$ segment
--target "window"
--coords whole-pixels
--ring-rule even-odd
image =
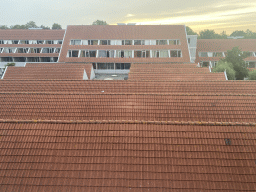
[[[41,48],[30,48],[30,52],[33,53],[40,53],[41,52]]]
[[[132,51],[130,50],[117,50],[117,56],[115,56],[120,58],[121,57],[129,58],[132,58]]]
[[[29,44],[29,41],[27,40],[20,40],[20,44]]]
[[[12,44],[18,44],[19,42],[19,40],[12,40]]]
[[[199,57],[208,57],[208,56],[207,52],[199,52]]]
[[[156,45],[167,45],[167,40],[156,40]]]
[[[53,44],[55,43],[51,40],[45,40],[45,44]]]
[[[81,57],[96,57],[96,51],[95,50],[91,51],[87,50],[82,50],[80,56]]]
[[[178,40],[169,40],[169,45],[179,45],[180,43],[180,41]],[[190,42],[190,38],[188,38],[189,44]]]
[[[116,63],[115,66],[116,64],[116,69],[119,70],[125,70],[123,69],[128,70],[130,69],[130,63]]]
[[[55,51],[55,53],[60,53],[60,48],[56,48]]]
[[[153,54],[152,57],[157,58],[159,58],[160,54],[159,50],[153,50]]]
[[[181,57],[181,51],[179,50],[171,50],[171,55],[170,53],[171,57]]]
[[[98,45],[98,40],[88,40],[88,45]]]
[[[122,40],[117,40],[115,41],[116,45],[122,45]]]
[[[146,50],[141,50],[143,51],[134,51],[134,57],[135,57],[139,58],[138,57],[146,58],[150,57],[150,51]]]
[[[165,58],[169,57],[168,50],[160,50],[160,58]]]
[[[96,69],[107,70],[111,70],[112,69],[113,71],[114,67],[114,63],[97,63],[97,67],[99,67]]]
[[[43,44],[44,41],[42,40],[37,40],[37,44]]]
[[[67,57],[78,57],[79,51],[77,50],[69,50],[68,53]]]
[[[110,45],[110,40],[100,40],[100,45]]]
[[[37,41],[35,40],[29,40],[29,44],[37,44]]]
[[[43,48],[42,53],[54,53],[54,49],[56,48]]]
[[[81,45],[81,40],[71,40],[70,45]]]
[[[122,40],[122,45],[132,45],[132,40]]]
[[[0,40],[0,44],[4,44],[3,40]]]
[[[134,40],[134,45],[145,45],[145,40]]]

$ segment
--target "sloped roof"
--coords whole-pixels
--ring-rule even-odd
[[[0,29],[0,40],[62,40],[64,36],[65,30],[35,30],[17,29]]]
[[[105,94],[106,93],[189,93],[194,94],[198,93],[211,94],[256,94],[256,82],[254,81],[197,81],[132,81],[103,81],[99,80],[95,81],[73,80],[2,80],[0,83],[0,92],[61,92],[84,93],[102,93],[103,90]]]
[[[182,94],[168,93],[170,94],[120,93],[81,93],[34,93],[30,92],[12,93],[2,93],[0,95],[0,107],[1,105],[0,117],[4,119],[18,119],[22,120],[33,119],[75,120],[121,120],[176,121],[202,121],[235,122],[255,122],[256,116],[255,110],[256,106],[256,102],[255,95],[227,94],[192,94],[186,93]]]
[[[225,76],[224,73],[182,73],[168,73],[164,74],[160,73],[153,73],[147,72],[149,73],[129,73],[129,77],[128,80],[135,80],[139,81],[143,80],[150,81],[164,81],[162,80],[169,81],[189,81],[187,80],[196,81],[215,80],[225,80]]]
[[[78,65],[66,64],[50,63],[52,64],[38,63],[40,64],[34,63],[36,64],[27,64],[26,67],[8,67],[4,77],[4,79],[26,79],[31,80],[46,79],[78,79],[82,80],[83,79],[84,71],[85,69],[89,79],[90,77],[92,65],[90,64],[82,64]]]
[[[243,51],[248,51],[253,52],[251,51],[256,51],[256,39],[198,39],[197,44],[197,48],[198,52],[227,52],[225,51],[230,50],[234,47],[238,47]]]
[[[119,124],[85,124],[45,123],[25,123],[17,121],[12,123],[1,123],[0,151],[1,155],[0,177],[1,191],[98,191],[173,191],[203,191],[207,190],[216,191],[256,191],[256,168],[255,164],[256,154],[255,147],[256,143],[255,126],[201,126],[195,125]]]

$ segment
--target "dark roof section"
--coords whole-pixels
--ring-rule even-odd
[[[0,30],[0,39],[3,40],[62,40],[64,36],[65,30],[34,30],[16,29],[7,29],[5,30]]]
[[[256,143],[255,126],[207,126],[185,125],[107,124],[66,124],[30,123],[26,124],[17,122],[18,123],[1,123],[0,152],[1,156],[0,161],[0,185],[1,191],[85,191],[89,192],[98,190],[103,191],[180,191],[184,192],[199,191],[256,191],[256,167],[255,163],[256,155],[255,147]]]

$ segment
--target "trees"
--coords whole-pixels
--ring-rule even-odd
[[[95,21],[91,24],[94,25],[109,25],[105,22],[107,21],[100,20],[96,20],[98,21]]]
[[[219,61],[216,67],[212,69],[212,72],[224,72],[226,69],[227,76],[229,81],[230,80],[234,80],[235,78],[235,70],[233,68],[232,64],[227,62],[221,61]]]
[[[216,35],[217,35],[214,30],[211,30],[207,29],[199,32],[199,35],[198,39],[216,39]]]
[[[61,25],[56,23],[55,22],[52,26],[52,29],[62,29]]]
[[[186,26],[186,29],[187,35],[197,35],[197,33],[193,31],[190,27]]]
[[[215,31],[213,30],[205,29],[207,30],[200,31],[199,34],[198,39],[227,39],[227,35],[225,31],[223,31],[223,32],[219,34],[215,33]]]
[[[249,77],[248,75],[249,78],[247,79],[252,80],[256,80],[256,70],[251,71],[249,73]]]
[[[243,60],[250,55],[249,54],[248,52],[242,52],[238,47],[234,47],[232,50],[228,50],[227,53],[226,57],[223,59],[221,60],[225,62],[231,63],[233,68],[235,71],[235,76],[236,80],[242,80],[246,77],[248,76],[248,71],[246,62]]]
[[[1,24],[0,29],[9,29],[8,26],[4,25],[2,25]]]

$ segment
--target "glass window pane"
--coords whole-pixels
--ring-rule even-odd
[[[161,50],[160,53],[160,57],[169,57],[168,54],[168,50]],[[177,54],[177,51],[176,52]]]
[[[145,40],[145,45],[150,45],[150,40]]]
[[[177,57],[177,50],[172,50],[171,53],[171,57]]]

